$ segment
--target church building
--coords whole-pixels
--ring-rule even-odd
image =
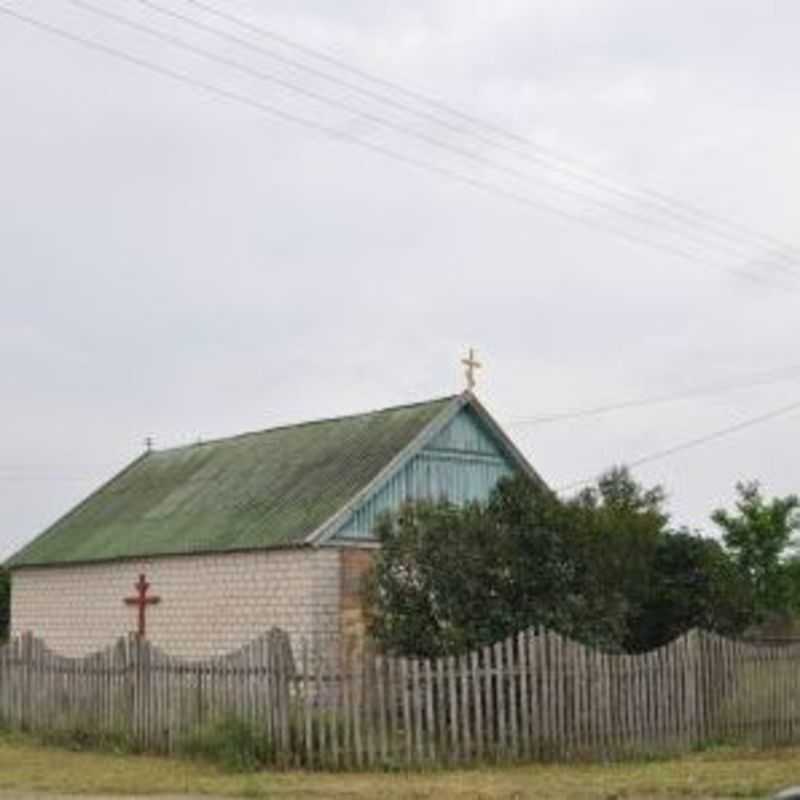
[[[360,584],[376,546],[372,531],[377,516],[410,500],[445,498],[456,503],[486,500],[499,478],[520,472],[539,484],[542,480],[470,390],[461,395],[329,420],[309,422],[143,454],[11,558],[7,565],[12,571],[11,635],[29,631],[45,639],[54,651],[67,655],[82,655],[104,647],[126,632],[138,631],[171,654],[192,658],[229,652],[274,626],[284,629],[297,641],[301,636],[326,637],[357,635],[361,629]]]

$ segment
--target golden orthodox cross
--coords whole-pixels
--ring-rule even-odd
[[[134,597],[123,598],[126,605],[134,605],[138,607],[138,636],[144,640],[146,633],[146,623],[145,614],[147,606],[159,603],[161,598],[157,596],[147,596],[147,592],[151,585],[146,580],[145,574],[140,574],[138,582],[133,585],[138,594]]]
[[[466,366],[465,372],[467,384],[467,389],[471,391],[476,386],[475,374],[475,370],[481,368],[482,364],[476,360],[473,348],[470,348],[468,358],[462,359],[462,363]]]

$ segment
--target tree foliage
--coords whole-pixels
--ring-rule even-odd
[[[369,630],[389,652],[427,656],[459,652],[494,642],[520,630],[537,625],[549,627],[584,642],[612,650],[639,651],[663,644],[696,624],[730,635],[749,624],[752,604],[748,586],[741,581],[736,564],[719,544],[686,531],[671,531],[662,488],[642,488],[625,469],[614,469],[602,477],[597,485],[567,502],[522,478],[501,481],[487,504],[459,508],[444,502],[407,505],[397,513],[380,519],[376,532],[381,545],[366,592]]]
[[[639,651],[652,649],[672,640],[691,628],[699,627],[726,635],[737,635],[752,621],[750,588],[743,583],[733,561],[718,542],[685,530],[663,534],[656,545],[648,571],[649,583],[640,605],[629,616],[626,644],[628,649]]]
[[[766,500],[757,481],[737,483],[736,488],[738,496],[735,513],[720,508],[713,512],[712,519],[723,531],[723,540],[742,577],[748,584],[751,590],[754,616],[761,621],[772,615],[799,609],[796,580],[800,568],[789,559],[794,543],[794,534],[800,527],[800,499],[795,494]]]
[[[587,549],[584,568],[596,584],[595,595],[618,607],[620,637],[616,644],[624,650],[643,649],[636,637],[636,631],[646,622],[637,620],[652,588],[652,567],[659,543],[667,534],[668,515],[664,509],[665,495],[660,487],[646,489],[634,481],[626,468],[614,468],[599,478],[596,488],[586,489],[567,505],[572,507],[586,533]]]
[[[584,579],[566,528],[564,510],[549,492],[524,490],[518,482],[509,482],[497,491],[488,506],[471,505],[461,509],[446,503],[422,503],[406,506],[395,515],[383,517],[375,530],[381,545],[368,591],[368,620],[372,634],[391,652],[431,656],[470,649],[498,640],[528,625],[541,624],[594,640],[602,638],[607,620],[593,620],[582,585]]]

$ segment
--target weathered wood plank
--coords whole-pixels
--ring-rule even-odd
[[[375,709],[375,660],[367,651],[361,653],[360,661],[363,678],[363,683],[361,699],[362,709],[362,718],[364,722],[364,733],[366,760],[367,766],[371,768],[375,766],[378,743],[378,727]]]
[[[443,657],[438,657],[435,662],[436,668],[437,747],[438,757],[442,763],[447,763],[450,752],[448,735],[449,729],[446,693],[445,662]]]
[[[425,659],[424,664],[425,692],[425,710],[427,749],[427,756],[431,763],[434,763],[436,759],[436,739],[437,733],[436,716],[434,703],[433,670],[431,659]]]
[[[414,728],[415,750],[414,759],[417,764],[422,764],[425,759],[425,751],[423,739],[423,699],[422,694],[423,688],[420,679],[420,667],[419,660],[414,658],[411,663],[412,706],[412,710],[414,721]]]
[[[493,646],[494,656],[494,671],[496,713],[497,751],[501,758],[506,758],[508,754],[507,737],[507,719],[506,708],[505,675],[503,655],[503,642],[498,642]]]
[[[340,679],[342,699],[342,762],[347,768],[355,764],[355,755],[353,749],[353,731],[354,725],[353,718],[352,697],[353,681],[351,653],[347,649],[341,661],[341,672]]]
[[[402,704],[401,708],[402,712],[402,726],[405,744],[404,755],[407,764],[412,763],[413,757],[412,726],[409,692],[409,688],[408,684],[409,680],[408,660],[400,657],[399,661]]]
[[[457,663],[458,680],[460,685],[460,710],[462,753],[462,760],[470,761],[474,758],[470,708],[470,668],[468,656],[466,654],[459,656]]]
[[[387,765],[389,757],[388,732],[388,725],[387,721],[388,713],[388,704],[386,686],[386,662],[381,656],[375,656],[376,693],[380,751],[381,764]]]
[[[390,758],[395,759],[400,755],[399,748],[400,724],[399,720],[400,714],[400,692],[398,678],[398,665],[396,657],[387,659],[388,673],[388,681],[387,685],[389,702],[390,721],[389,730],[391,747]]]
[[[508,750],[511,758],[518,758],[520,753],[519,729],[518,720],[519,668],[518,659],[516,658],[515,647],[516,637],[510,635],[504,643],[506,671],[506,695],[508,699]]]
[[[469,654],[471,674],[472,700],[474,712],[475,726],[475,753],[478,761],[482,760],[484,756],[484,738],[482,698],[480,672],[479,651],[475,650]]]
[[[519,694],[521,737],[521,753],[524,758],[531,758],[530,719],[530,702],[528,652],[527,632],[520,632],[516,638],[517,662],[517,667],[519,675]]]
[[[450,756],[453,762],[459,762],[461,755],[459,744],[458,705],[456,682],[456,675],[455,658],[449,655],[446,660],[447,668],[448,704],[448,722],[450,734]]]
[[[497,756],[497,733],[494,696],[493,689],[493,681],[492,648],[488,644],[481,649],[481,672],[483,684],[483,706],[485,722],[485,745],[484,749],[486,753],[495,757]]]
[[[350,683],[353,714],[353,745],[355,756],[355,763],[360,769],[364,764],[363,713],[363,674],[360,669],[360,660],[354,652],[351,661],[351,676]]]

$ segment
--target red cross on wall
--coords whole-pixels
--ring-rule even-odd
[[[137,596],[133,597],[124,598],[124,602],[129,605],[134,605],[138,607],[138,629],[137,633],[140,638],[145,638],[146,632],[146,621],[145,614],[147,606],[159,603],[161,598],[157,596],[147,596],[147,592],[151,585],[146,580],[145,574],[140,574],[138,581],[134,586],[137,591]]]

